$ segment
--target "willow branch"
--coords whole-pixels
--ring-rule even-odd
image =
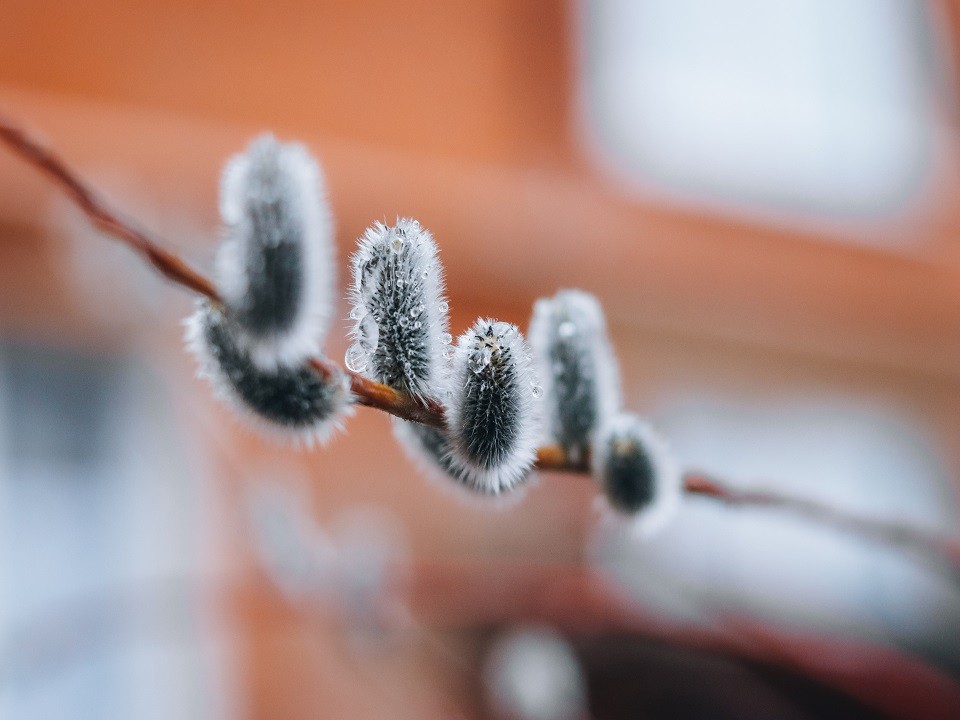
[[[782,494],[774,491],[751,489],[736,489],[709,474],[696,471],[688,471],[684,477],[684,489],[686,493],[711,498],[732,507],[763,507],[780,510],[830,526],[858,537],[895,547],[948,568],[956,579],[960,580],[960,540],[936,535],[906,523],[859,516],[816,501]]]
[[[16,154],[51,178],[87,216],[93,225],[145,257],[151,265],[169,280],[219,303],[219,296],[212,282],[194,269],[176,255],[151,240],[146,234],[112,212],[97,198],[93,191],[51,151],[42,145],[25,131],[0,115],[0,138]]]
[[[93,225],[138,253],[167,280],[220,304],[221,300],[213,282],[134,224],[111,211],[88,185],[58,156],[21,127],[0,114],[0,139],[12,152],[47,176],[83,211]],[[857,536],[911,552],[950,569],[960,579],[960,542],[934,536],[915,527],[893,522],[859,517],[813,501],[769,491],[735,489],[716,478],[700,472],[687,472],[684,477],[684,489],[687,494],[709,498],[733,507],[764,507],[786,511],[850,533]],[[309,363],[326,378],[342,374],[347,376],[356,403],[383,411],[400,418],[440,428],[444,427],[444,408],[435,401],[421,402],[388,386],[343,368],[326,358],[314,358]],[[589,461],[571,462],[560,447],[546,446],[539,449],[537,467],[542,470],[589,474]]]
[[[66,163],[29,133],[12,121],[0,115],[0,141],[23,160],[38,169],[63,190],[67,196],[88,218],[94,226],[138,253],[164,277],[175,284],[221,304],[219,293],[211,280],[129,221],[112,212],[97,195]],[[409,396],[363,376],[347,371],[325,358],[313,358],[310,363],[325,379],[345,372],[349,376],[352,392],[358,404],[376,408],[405,419],[439,427],[443,427],[443,408],[433,400],[422,405]]]

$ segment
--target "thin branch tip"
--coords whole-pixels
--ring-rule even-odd
[[[93,225],[105,233],[112,236],[143,256],[163,276],[172,282],[202,295],[219,304],[220,297],[213,283],[206,277],[192,268],[182,258],[153,241],[142,231],[107,208],[90,187],[54,152],[42,144],[22,128],[0,114],[0,140],[17,155],[51,179],[87,216]]]

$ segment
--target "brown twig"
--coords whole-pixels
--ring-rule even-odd
[[[715,499],[731,507],[764,507],[781,510],[816,521],[861,538],[881,543],[904,550],[948,568],[956,578],[960,580],[960,541],[946,537],[941,537],[911,525],[899,522],[859,516],[815,501],[766,490],[743,490],[734,488],[707,473],[689,470],[684,477],[684,489],[686,493]]]
[[[350,373],[351,390],[357,403],[387,412],[398,417],[440,428],[444,427],[444,408],[436,401],[431,399],[421,402],[406,394],[356,373]],[[319,365],[318,361],[313,360],[314,366]]]
[[[0,115],[0,138],[14,152],[27,162],[43,172],[63,189],[72,201],[76,203],[97,228],[119,240],[146,258],[154,268],[171,281],[219,303],[220,299],[215,287],[209,279],[193,269],[181,258],[152,241],[147,235],[106,208],[93,191],[80,180],[56,155],[21,128]]]
[[[52,151],[11,120],[0,115],[0,140],[16,154],[52,179],[84,213],[93,225],[143,256],[161,275],[172,282],[220,304],[221,299],[213,282],[174,253],[166,249],[129,221],[121,218],[107,207],[90,187],[64,162]],[[420,403],[408,396],[358,374],[348,372],[352,391],[358,403],[379,409],[402,418],[438,427],[443,427],[443,408],[436,402]],[[328,359],[314,358],[310,364],[326,378],[347,372]]]
[[[0,115],[0,140],[25,161],[40,170],[53,180],[86,215],[95,226],[140,254],[162,275],[174,283],[219,303],[219,295],[212,281],[130,223],[109,210],[89,187],[55,154],[15,123]],[[710,498],[731,506],[769,507],[782,509],[849,532],[855,535],[909,551],[949,567],[956,577],[960,578],[960,543],[936,537],[919,529],[898,523],[858,517],[813,501],[768,491],[738,490],[704,473],[688,472],[684,478],[684,489],[687,494]],[[310,364],[325,377],[346,373],[356,402],[407,420],[442,428],[444,424],[444,410],[435,400],[422,403],[390,387],[344,369],[327,359],[314,358]],[[589,461],[571,462],[560,447],[546,446],[539,449],[537,466],[542,470],[578,473],[589,473]]]
[[[685,494],[713,499],[731,507],[762,507],[777,509],[827,525],[855,536],[901,549],[945,567],[960,581],[960,541],[935,535],[914,526],[893,521],[858,516],[818,502],[773,491],[753,489],[747,490],[738,489],[707,473],[700,471],[687,471],[682,479]],[[543,446],[538,449],[537,465],[539,469],[559,472],[586,473],[590,471],[588,457],[575,463],[569,461],[560,446]]]

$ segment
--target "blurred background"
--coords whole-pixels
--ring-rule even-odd
[[[954,537],[960,536],[960,7],[951,0],[665,0],[409,2],[4,0],[0,8],[0,107],[53,145],[119,208],[207,270],[218,238],[217,191],[221,164],[263,129],[308,144],[324,165],[336,218],[341,280],[355,240],[372,221],[413,215],[435,234],[445,262],[455,333],[483,314],[526,325],[533,299],[567,286],[587,289],[603,301],[621,362],[627,406],[653,418],[687,466],[710,470],[743,487],[759,484]],[[393,441],[386,415],[360,410],[328,448],[301,453],[263,439],[213,399],[180,342],[191,299],[148,272],[132,254],[96,234],[45,179],[4,150],[0,155],[0,718],[407,718],[960,717],[960,581],[911,557],[787,515],[689,498],[671,528],[648,543],[628,540],[604,522],[588,478],[546,475],[517,502],[502,508],[468,501],[421,476]],[[339,332],[328,351],[339,359],[347,345]]]

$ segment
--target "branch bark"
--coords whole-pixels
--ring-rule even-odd
[[[220,304],[221,300],[213,282],[134,224],[110,210],[70,166],[17,123],[0,115],[0,141],[28,164],[42,172],[82,210],[94,226],[138,253],[160,274],[171,282]],[[953,578],[960,581],[960,541],[937,536],[905,524],[861,517],[810,500],[762,490],[739,490],[706,473],[691,471],[684,475],[684,490],[686,494],[712,499],[731,507],[763,507],[790,512],[863,538],[906,551],[949,571]],[[356,403],[383,411],[400,418],[440,428],[444,428],[444,409],[437,401],[421,402],[388,386],[343,368],[326,358],[313,358],[310,364],[325,377],[347,374]],[[540,470],[589,474],[589,461],[571,462],[559,446],[546,446],[539,449],[537,466]]]
[[[0,139],[12,152],[47,176],[74,202],[96,228],[140,254],[158,273],[173,283],[211,300],[219,305],[222,301],[213,282],[174,253],[168,250],[129,220],[124,219],[108,208],[92,189],[57,155],[20,126],[0,114]],[[443,428],[443,407],[434,401],[422,404],[390,387],[344,369],[325,358],[313,358],[310,364],[326,378],[339,374],[347,374],[357,403],[384,411],[402,418]]]

